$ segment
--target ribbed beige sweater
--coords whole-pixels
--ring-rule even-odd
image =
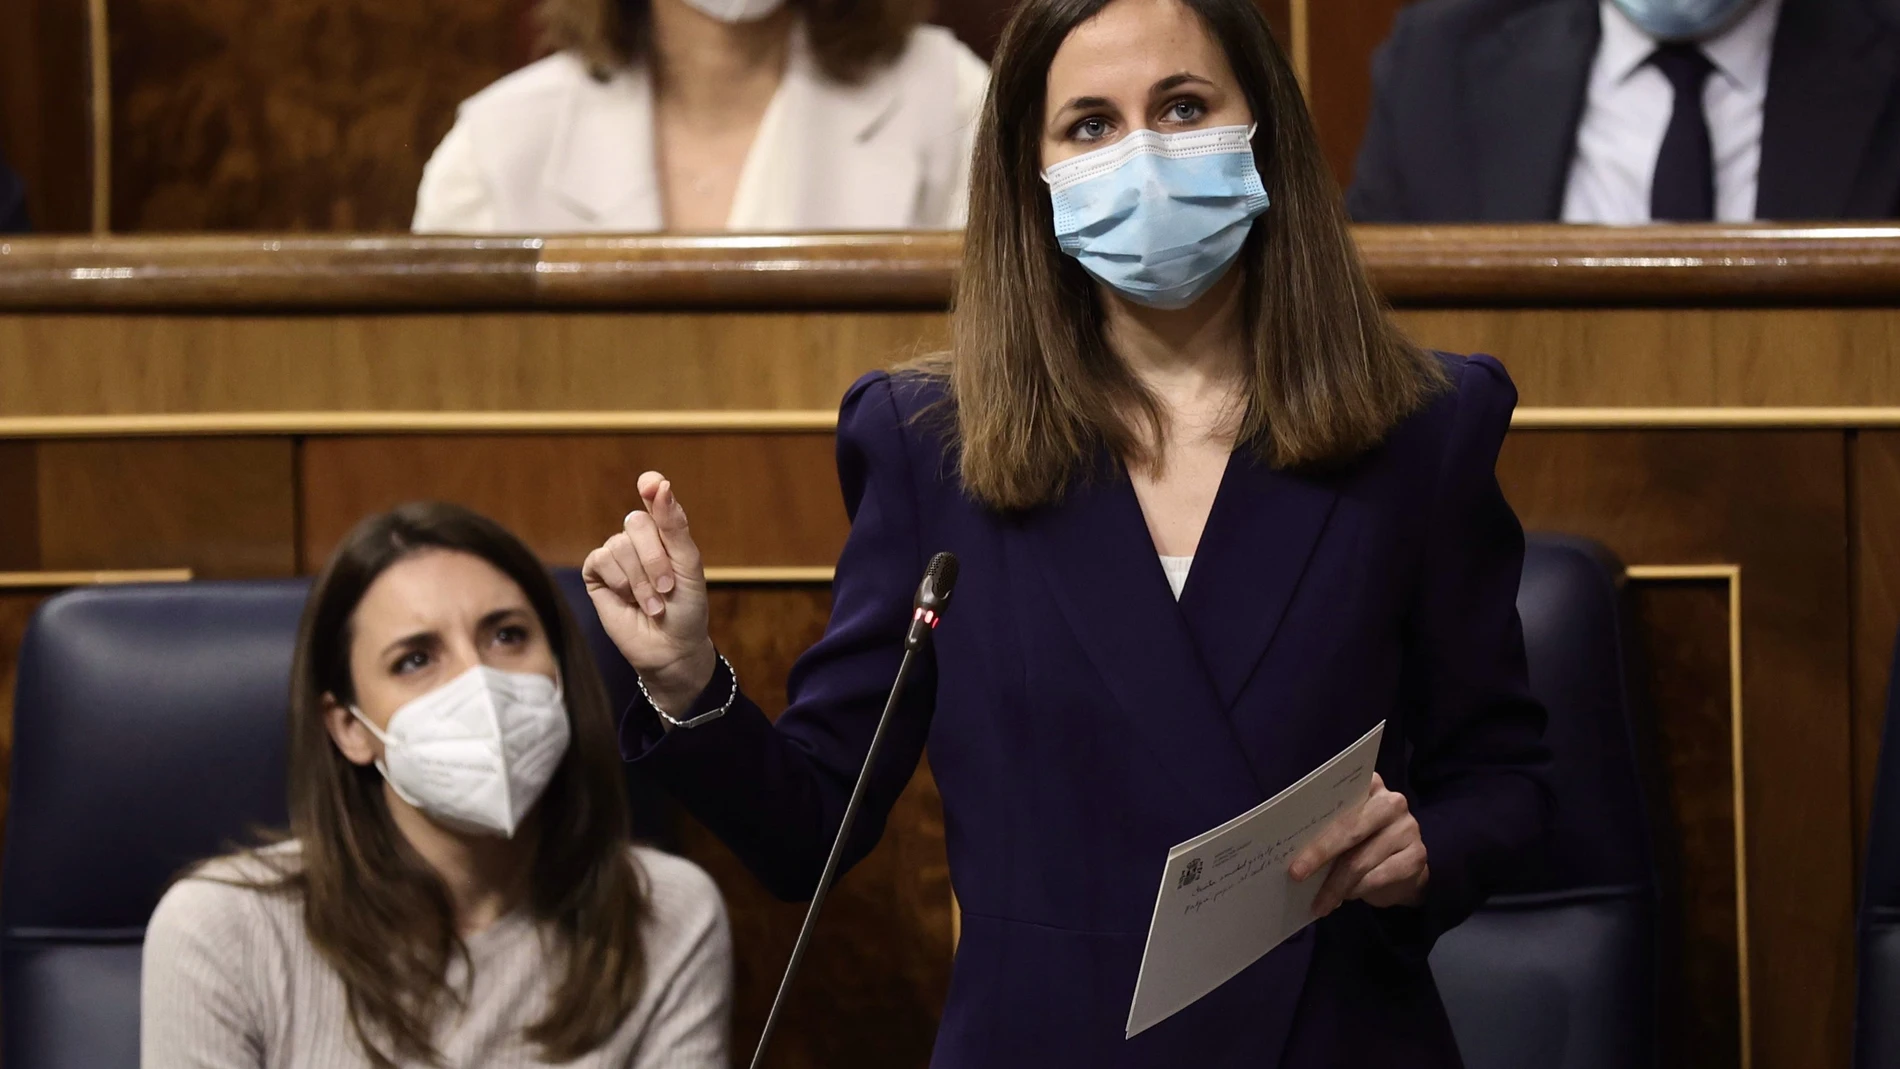
[[[368,1064],[348,1022],[343,984],[306,939],[297,900],[196,878],[182,881],[165,894],[149,925],[143,953],[141,1049],[143,1069],[354,1069]],[[652,907],[644,932],[648,974],[642,998],[607,1044],[569,1065],[575,1069],[726,1069],[732,981],[730,935],[722,901],[711,879],[689,861],[638,847],[633,857],[646,875]],[[466,940],[474,972],[466,1010],[444,1018],[436,1040],[444,1065],[461,1069],[525,1069],[545,1065],[521,1033],[543,1013],[550,980],[539,930],[531,920],[516,912]],[[452,966],[451,983],[464,980],[460,964]]]

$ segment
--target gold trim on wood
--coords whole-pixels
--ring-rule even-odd
[[[1741,1068],[1750,1069],[1752,1062],[1752,1026],[1745,819],[1744,746],[1744,724],[1742,674],[1742,572],[1737,563],[1689,565],[1632,565],[1624,571],[1630,582],[1698,582],[1719,581],[1725,583],[1729,602],[1729,652],[1732,798],[1736,884],[1738,978]]]
[[[0,438],[146,437],[161,436],[429,434],[651,432],[685,433],[830,431],[836,427],[836,413],[830,410],[650,410],[642,411],[462,411],[250,412],[0,417]]]
[[[38,438],[263,435],[338,436],[373,434],[659,433],[762,433],[831,431],[836,427],[836,413],[830,409],[740,410],[617,411],[404,411],[168,413],[0,417],[0,439]],[[1517,409],[1512,424],[1516,430],[1675,429],[1845,429],[1900,427],[1900,407],[1566,407],[1528,406]]]
[[[1289,14],[1292,55],[1291,59],[1300,87],[1310,100],[1311,88],[1310,65],[1310,14],[1307,0],[1289,0]]]
[[[830,566],[731,566],[706,568],[706,581],[715,584],[827,584],[832,581],[835,569]]]
[[[1523,407],[1514,414],[1512,425],[1515,429],[1619,429],[1623,428],[1684,429],[1841,429],[1900,426],[1900,407],[1766,407],[1730,406],[1714,407]]]
[[[194,572],[189,568],[167,569],[72,571],[36,571],[0,572],[0,590],[54,589],[80,586],[137,583],[166,583],[191,581]]]
[[[92,229],[96,235],[106,235],[110,230],[112,159],[112,117],[109,15],[107,0],[87,0],[91,107],[92,179]]]

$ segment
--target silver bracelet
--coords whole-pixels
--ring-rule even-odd
[[[693,728],[720,718],[729,712],[736,700],[739,688],[736,673],[723,654],[716,652],[717,661],[724,666],[731,680],[731,686],[727,697],[721,707],[684,720],[673,717],[659,706],[645,686],[644,681],[636,671],[636,681],[642,696],[666,724],[672,728]]]

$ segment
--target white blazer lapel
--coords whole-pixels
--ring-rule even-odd
[[[912,137],[895,118],[903,102],[903,82],[894,68],[877,71],[859,85],[847,85],[826,77],[800,28],[795,34],[785,76],[783,109],[772,131],[762,129],[748,172],[766,167],[762,185],[783,184],[780,191],[759,190],[762,211],[752,216],[735,205],[734,220],[770,229],[903,229],[912,225],[923,176],[921,161]],[[783,168],[776,181],[770,171]]]
[[[557,122],[542,182],[554,200],[573,215],[578,225],[587,229],[637,232],[659,230],[663,222],[654,146],[653,97],[650,77],[644,66],[621,70],[604,84],[585,76],[575,85]]]

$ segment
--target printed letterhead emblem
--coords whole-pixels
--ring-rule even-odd
[[[1183,869],[1180,878],[1179,887],[1185,888],[1201,878],[1203,870],[1202,860],[1197,857],[1192,859]]]

